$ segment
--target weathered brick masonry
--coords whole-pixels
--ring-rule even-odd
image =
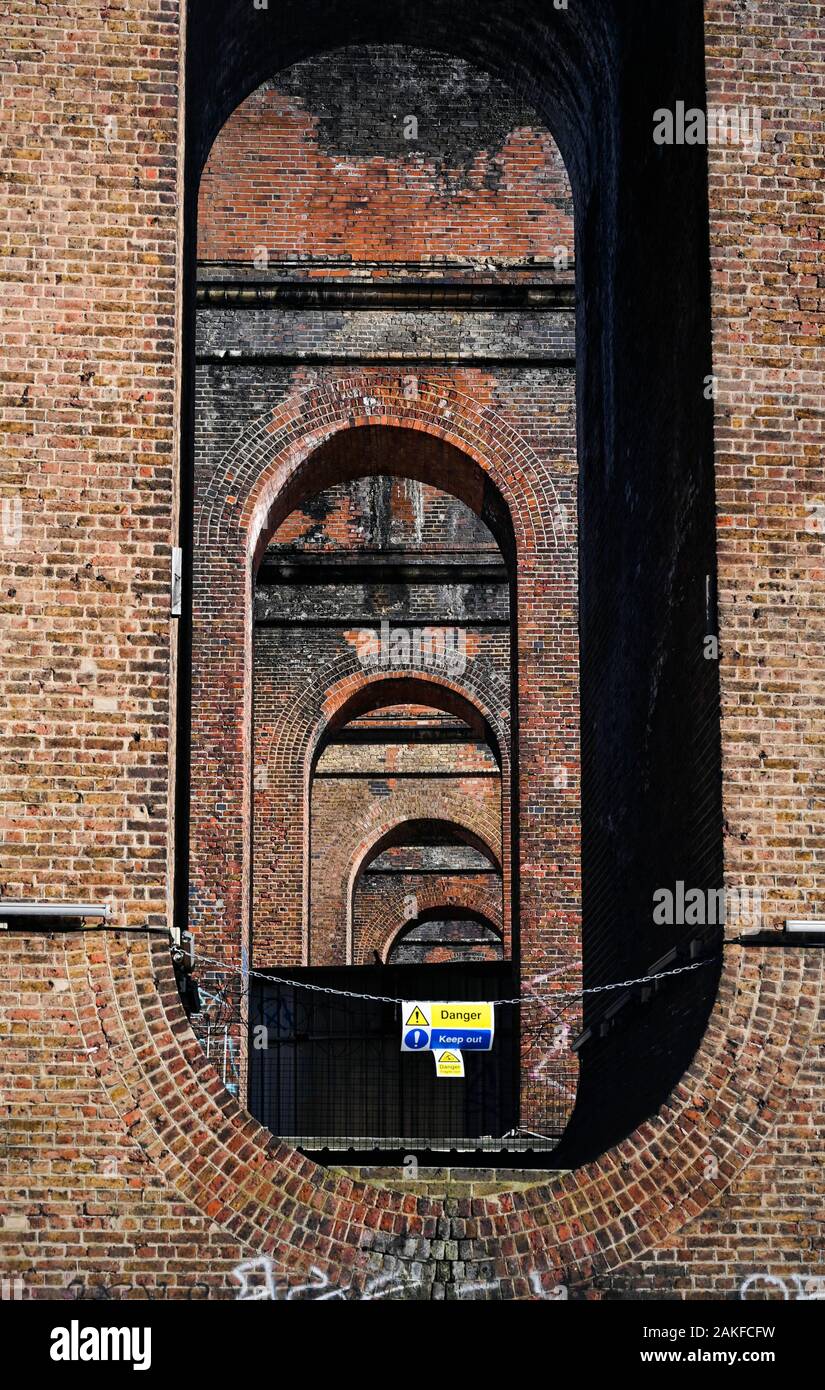
[[[465,1282],[484,1283],[489,1297],[535,1298],[563,1281],[575,1296],[733,1296],[750,1273],[821,1274],[821,953],[812,948],[728,947],[718,983],[699,972],[583,1051],[579,1103],[559,1172],[485,1196],[438,1199],[333,1175],[278,1143],[229,1095],[195,1040],[178,997],[164,926],[171,922],[176,629],[169,616],[169,548],[178,541],[176,491],[183,264],[181,150],[179,5],[171,0],[132,0],[128,7],[7,0],[0,10],[3,121],[10,135],[2,156],[3,351],[2,473],[3,897],[112,898],[114,929],[42,931],[16,923],[0,934],[3,1274],[21,1276],[27,1296],[237,1297],[255,1260],[272,1260],[282,1289],[313,1267],[357,1297],[375,1274],[393,1272],[410,1297],[459,1296]],[[355,4],[329,18],[313,0],[282,8],[276,33],[250,5],[203,0],[189,17],[188,159],[194,171],[232,108],[323,32],[332,43],[440,44],[514,82],[556,132],[577,196],[583,940],[585,977],[593,984],[641,970],[680,937],[656,938],[645,915],[653,888],[676,880],[762,886],[768,927],[822,909],[821,821],[817,813],[823,646],[814,642],[822,604],[820,428],[821,303],[813,265],[821,245],[821,190],[815,183],[825,6],[815,3],[580,4],[550,16],[527,3],[427,6]],[[212,653],[235,650],[246,572],[238,519],[251,524],[261,468],[300,467],[297,441],[405,425],[469,453],[509,500],[524,495],[532,522],[549,515],[547,417],[565,440],[550,471],[574,515],[570,368],[540,368],[425,364],[412,403],[396,367],[252,363],[231,371],[201,362],[199,419],[221,398],[210,454],[224,465],[195,555],[216,558],[225,619],[211,618]],[[764,121],[761,151],[680,149],[653,149],[652,110],[680,99],[702,102],[704,66],[709,101],[758,105]],[[239,803],[217,827],[192,819],[224,866],[220,912],[212,890],[193,899],[214,951],[238,952],[245,808]],[[213,724],[242,728],[243,662],[216,684]],[[530,720],[546,716],[527,696],[524,782],[542,791],[547,763],[570,757],[529,738]],[[715,669],[702,653],[719,588],[721,733]],[[523,857],[542,867],[550,815],[543,807]],[[541,642],[549,611],[520,612],[519,643]],[[302,309],[310,352],[321,357],[330,327]],[[347,461],[333,440],[313,482],[326,485]],[[539,132],[507,145],[514,160],[548,149]],[[245,754],[239,741],[221,751],[230,787]],[[543,901],[539,873],[522,883],[522,908]],[[386,354],[404,348],[405,320],[387,331]],[[218,328],[210,350],[223,350],[237,315]],[[706,296],[708,172],[712,281]],[[293,88],[272,83],[311,126]],[[332,337],[368,333],[343,317]],[[711,369],[720,385],[712,408],[703,393]],[[455,467],[469,498],[479,474]]]
[[[497,808],[486,829],[501,856],[502,818],[500,775],[493,753],[472,743],[439,747],[432,709],[408,710],[408,724],[428,716],[434,737],[430,744],[375,746],[371,752],[320,746],[308,765],[308,747],[292,733],[296,708],[306,709],[310,737],[319,724],[325,692],[351,672],[363,694],[382,688],[399,696],[453,691],[463,701],[478,699],[498,731],[505,780],[509,779],[509,649],[507,588],[495,543],[473,514],[445,494],[412,481],[377,478],[330,491],[313,500],[311,515],[296,512],[279,528],[267,552],[257,586],[254,673],[255,766],[253,900],[253,961],[258,967],[310,963],[342,964],[353,958],[346,927],[352,859],[362,838],[362,856],[383,826],[399,822],[398,794],[403,784],[406,818],[448,817],[439,786],[465,825],[476,819],[471,785],[458,801],[451,781],[464,770],[495,776],[496,788],[478,781],[479,795]],[[481,540],[491,582],[471,585],[418,583],[406,589],[358,568],[329,585],[319,564],[341,556],[371,558],[384,532],[395,556],[414,558],[422,545],[425,557],[472,553]],[[402,666],[381,664],[382,623],[387,660],[392,633],[446,631],[451,645],[427,667],[429,648],[419,651],[418,667],[428,680],[404,682]],[[292,588],[276,581],[282,573],[293,573],[298,568],[313,580]],[[349,726],[365,735],[371,724],[355,720]],[[340,837],[353,834],[359,824],[363,827],[348,848]],[[298,806],[295,817],[283,817],[285,803]],[[451,673],[451,655],[462,669]]]
[[[383,959],[403,946],[402,933],[413,917],[428,919],[437,913],[443,917],[449,917],[450,909],[459,922],[461,911],[474,913],[503,937],[501,876],[487,863],[485,872],[469,874],[443,871],[434,881],[433,876],[412,870],[390,876],[377,871],[365,874],[357,888],[353,906],[353,959],[366,963],[372,960],[375,952]],[[449,947],[445,941],[445,954],[435,959],[466,958],[496,959],[504,954],[491,946]],[[473,923],[468,922],[466,932],[455,932],[457,942],[469,936],[480,937]]]
[[[202,179],[198,252],[201,263],[251,263],[263,251],[274,261],[304,261],[301,274],[363,273],[363,263],[375,263],[377,274],[396,275],[405,268],[447,266],[452,275],[463,260],[465,270],[521,271],[535,261],[546,272],[572,260],[572,196],[561,156],[548,130],[536,124],[535,112],[511,91],[455,59],[419,51],[414,60],[401,48],[383,53],[365,50],[330,54],[297,66],[257,90],[233,115],[218,136]]]
[[[124,925],[164,925],[168,903],[171,631],[168,594],[169,550],[175,531],[176,392],[179,15],[177,3],[153,3],[101,13],[87,5],[3,5],[3,324],[2,493],[4,509],[2,621],[3,853],[0,887],[4,896],[66,897],[111,898]]]
[[[504,89],[453,61],[393,50],[388,56],[364,50],[336,58],[335,102],[324,102],[330,60],[300,64],[285,82],[297,98],[268,87],[234,113],[211,152],[201,187],[199,262],[208,277],[199,311],[197,429],[191,913],[201,941],[233,965],[245,946],[254,966],[352,961],[351,891],[361,858],[400,823],[430,814],[478,833],[501,860],[510,920],[510,815],[518,812],[519,957],[524,980],[569,963],[573,988],[579,961],[577,637],[572,544],[575,538],[573,316],[560,296],[560,313],[432,312],[425,294],[407,311],[293,312],[231,305],[257,263],[261,301],[288,248],[300,247],[301,269],[327,270],[334,249],[355,275],[389,278],[429,272],[434,249],[443,275],[474,273],[488,291],[498,284],[499,237],[518,219],[530,235],[513,238],[509,270],[558,276],[554,256],[572,260],[572,196],[560,155],[547,131],[524,129],[529,112]],[[296,505],[316,515],[323,485],[366,474],[401,476],[452,492],[498,532],[514,581],[519,719],[519,805],[508,782],[502,798],[486,783],[433,781],[418,791],[408,783],[350,783],[346,800],[324,781],[308,786],[306,769],[335,689],[351,696],[366,683],[351,636],[294,634],[291,652],[268,629],[254,641],[255,749],[243,740],[246,608],[239,592],[249,554],[259,555]],[[498,643],[468,627],[465,689],[494,723],[509,717],[509,636]],[[382,95],[402,70],[425,104],[427,133],[412,153]],[[474,134],[475,152],[451,148],[451,99],[467,108],[482,81],[485,117]],[[525,1028],[524,1119],[540,1129],[543,1101],[530,1080],[541,1057]],[[337,432],[326,478],[316,446]],[[500,493],[508,520],[491,523],[493,488]],[[558,793],[538,789],[562,768],[565,787]],[[249,808],[249,757],[258,771]],[[338,364],[341,358],[358,365],[358,377]],[[434,438],[454,445],[439,455]],[[301,465],[286,486],[291,459]],[[253,912],[244,911],[251,879]],[[496,693],[489,666],[503,678]],[[546,177],[534,174],[541,155]]]
[[[349,788],[350,823],[341,831],[341,789],[322,783],[317,786],[312,816],[317,838],[316,849],[322,868],[312,901],[311,922],[316,945],[312,955],[319,964],[338,963],[343,955],[341,939],[347,929],[347,904],[340,900],[341,885],[351,885],[359,868],[369,854],[382,846],[397,827],[432,815],[434,801],[438,817],[478,838],[500,860],[500,796],[490,779],[442,778],[417,785],[388,777],[378,797],[369,785],[357,784],[359,796]],[[347,954],[352,958],[351,926],[350,921],[350,948]]]
[[[760,984],[760,963],[738,952],[720,994],[719,1013],[685,1082],[655,1119],[598,1162],[519,1190],[443,1203],[327,1175],[317,1165],[286,1149],[239,1108],[201,1052],[182,1013],[165,943],[93,933],[31,938],[11,933],[1,941],[12,1039],[3,1073],[13,1107],[6,1129],[7,1210],[20,1220],[4,1232],[5,1268],[20,1271],[31,1296],[125,1297],[148,1287],[156,1297],[235,1297],[242,1286],[238,1263],[268,1257],[277,1271],[279,1288],[314,1264],[355,1297],[376,1274],[393,1271],[409,1297],[458,1296],[463,1282],[490,1281],[490,1297],[533,1297],[565,1281],[575,1295],[652,1281],[659,1291],[732,1297],[753,1265],[808,1272],[813,1264],[810,1227],[817,1211],[797,1174],[814,1140],[814,1115],[798,1108],[812,1075],[800,1070],[821,1004],[819,960],[775,952],[763,1020],[754,1021],[749,1001]],[[704,1178],[707,1153],[719,1156],[718,1176]],[[33,1067],[40,1081],[36,1106],[29,1095]],[[785,1001],[793,1001],[794,1030],[787,1029]]]

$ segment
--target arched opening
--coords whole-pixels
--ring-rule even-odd
[[[541,659],[521,653],[511,613],[530,603],[533,581],[550,592],[566,562],[543,528],[539,541],[531,511],[512,476],[504,496],[493,472],[429,431],[384,423],[345,431],[325,441],[283,481],[277,498],[261,487],[247,543],[254,556],[252,891],[249,950],[257,970],[327,972],[357,967],[359,979],[346,981],[347,991],[370,990],[362,970],[387,964],[375,941],[406,902],[430,904],[437,883],[443,900],[478,901],[479,865],[461,859],[482,857],[487,878],[483,903],[501,924],[503,948],[474,957],[503,967],[481,976],[466,971],[462,986],[513,998],[522,966],[558,972],[558,940],[538,924],[553,919],[551,894],[525,890],[513,853],[521,838],[522,800],[510,744],[520,681],[531,685],[543,668]],[[484,1111],[499,1142],[515,1127],[511,1075],[519,1026],[509,1019],[496,1062],[505,1064],[506,1116]],[[431,961],[396,987],[434,997],[460,987]],[[273,1105],[270,1082],[257,1078],[267,1059],[253,1057],[253,1090]],[[432,1139],[472,1141],[463,1110],[458,1134],[443,1134],[430,1119]],[[561,643],[575,644],[573,608],[557,620]],[[515,559],[532,556],[536,579],[516,583]],[[370,1141],[400,1137],[378,1132],[395,1112],[391,1109],[372,1121]],[[565,1118],[554,1103],[547,1142],[557,1139]],[[546,644],[547,659],[561,675],[558,647]],[[568,667],[570,705],[575,705],[575,662]],[[572,951],[566,965],[574,976],[579,965]],[[548,738],[546,720],[532,737]],[[233,464],[231,486],[237,496],[238,471]],[[531,739],[519,745],[525,765]]]
[[[436,5],[424,31],[412,9],[381,18],[359,5],[335,33],[343,41],[435,44],[504,77],[529,96],[560,141],[577,200],[578,340],[582,535],[581,564],[583,846],[585,859],[585,947],[591,984],[645,970],[654,951],[650,931],[614,925],[645,923],[653,886],[688,875],[694,883],[716,883],[720,861],[715,671],[697,657],[714,560],[708,410],[697,406],[690,383],[704,379],[709,365],[704,250],[704,165],[698,154],[675,179],[642,142],[647,99],[659,106],[669,93],[701,92],[701,7],[690,7],[665,33],[652,6],[642,5],[633,22],[656,79],[620,123],[615,118],[623,61],[612,16],[587,2],[544,23],[521,4],[505,21],[491,14],[483,25]],[[647,1061],[630,1105],[612,1081],[616,1060],[597,1029],[590,1070],[592,1102],[569,1149],[570,1159],[624,1132],[682,1073],[701,1031],[712,990],[690,979],[683,985],[678,1032],[662,1028],[661,1003],[646,1016]],[[308,12],[285,14],[277,30],[238,12],[220,16],[207,4],[191,28],[190,59],[196,67],[204,41],[213,44],[225,20],[237,24],[208,103],[191,115],[189,156],[197,172],[212,138],[231,110],[265,78],[314,51]],[[362,355],[356,358],[363,383],[350,398],[350,425],[402,424],[404,407],[380,405]],[[272,402],[272,382],[262,387],[266,356],[259,354],[244,380],[224,377],[218,392],[254,407]],[[414,353],[415,371],[398,375],[397,394],[403,396],[406,375],[429,404],[452,408],[454,386],[428,365],[424,382]],[[547,747],[538,754],[559,801],[570,788],[578,805],[578,761]],[[223,890],[242,915],[248,888],[222,835],[214,835],[216,859],[224,855]],[[520,844],[530,870],[559,863],[556,845],[528,835]],[[642,190],[645,213],[631,240],[617,216],[618,198]],[[534,624],[521,625],[519,641],[535,648],[549,628],[540,598]],[[233,340],[228,349],[206,333],[201,344],[201,366],[216,366],[220,352],[244,355]],[[529,511],[534,519],[554,515],[557,500],[545,493]],[[317,387],[312,357],[297,364],[303,386]],[[265,533],[270,500],[257,496],[255,526]],[[291,442],[312,430],[311,412],[300,411]],[[558,421],[555,402],[545,396],[536,417]],[[680,354],[663,350],[677,321],[680,325]],[[656,944],[681,949],[688,935],[683,930]],[[650,386],[643,420],[636,407],[643,381]],[[506,496],[511,464],[504,464],[495,481]],[[286,515],[293,499],[280,487],[274,491]],[[473,428],[463,439],[469,458],[478,441]],[[515,447],[539,437],[541,429],[531,427]],[[313,419],[319,434],[336,412]],[[241,457],[229,447],[227,476]],[[689,576],[703,573],[700,599]],[[234,782],[235,748],[225,761]],[[273,412],[265,431],[281,427]],[[398,353],[384,338],[381,353]],[[494,408],[485,395],[480,412]]]
[[[403,925],[385,947],[385,959],[388,964],[449,963],[479,960],[503,960],[504,947],[501,937],[501,928],[481,912],[445,902],[442,906],[431,908],[421,912],[410,922]]]
[[[455,451],[413,447],[421,435],[384,426],[347,436],[336,453],[343,470],[370,462],[403,472],[346,479],[307,497],[272,532],[258,569],[255,592],[254,713],[255,735],[253,949],[259,965],[352,963],[349,884],[362,848],[389,824],[411,817],[422,804],[449,809],[470,827],[479,818],[495,824],[495,841],[509,845],[514,803],[510,751],[511,686],[510,575],[489,530],[454,494],[407,476],[411,463],[456,487]],[[457,545],[433,550],[432,529],[450,526]],[[381,543],[381,527],[393,531],[392,544]],[[509,898],[513,878],[508,861],[504,877]],[[288,820],[282,813],[287,802],[296,806]],[[303,899],[303,921],[298,921],[298,893]],[[269,949],[280,935],[282,950]]]
[[[493,839],[497,826],[491,822],[486,839],[458,821],[426,819],[401,821],[375,839],[354,867],[349,895],[352,930],[352,959],[366,962],[371,951],[375,962],[388,961],[388,945],[410,922],[432,921],[433,903],[478,901],[498,924],[499,935],[504,936],[502,849]],[[511,944],[508,932],[497,959],[510,958]]]

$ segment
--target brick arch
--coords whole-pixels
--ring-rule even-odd
[[[497,962],[503,959],[503,941],[489,920],[480,913],[464,911],[460,909],[439,908],[435,915],[431,914],[423,923],[415,921],[407,924],[411,932],[415,927],[425,925],[427,921],[440,920],[445,912],[464,923],[473,923],[476,928],[483,928],[488,937],[482,945],[469,945],[444,939],[428,947],[423,963],[436,964],[464,963],[468,961]],[[387,964],[394,946],[404,947],[405,936],[403,930],[387,948]],[[410,942],[414,949],[416,943]],[[469,948],[469,955],[464,954]]]
[[[513,683],[519,723],[518,797],[511,801],[511,820],[518,823],[521,962],[526,974],[566,967],[571,991],[576,989],[581,966],[577,581],[577,555],[571,546],[575,499],[570,480],[536,455],[529,443],[491,406],[424,372],[411,379],[377,368],[295,392],[247,429],[229,450],[199,500],[195,517],[192,710],[190,921],[196,936],[207,939],[211,952],[230,962],[250,951],[252,774],[251,609],[252,577],[269,535],[305,496],[341,480],[372,473],[410,476],[452,492],[481,516],[498,540],[512,571],[517,659]],[[560,766],[571,774],[562,787],[553,780]],[[561,494],[568,511],[557,510]],[[541,1118],[530,1112],[532,1128]]]
[[[627,93],[640,78],[632,63],[642,43],[657,59],[644,67],[645,110],[663,85],[671,92],[704,92],[702,6],[671,7],[659,24],[660,7],[606,6],[599,0],[583,0],[552,16],[527,0],[503,15],[495,4],[384,7],[379,19],[373,3],[358,1],[336,20],[339,39],[428,44],[489,67],[528,93],[557,139],[576,191],[578,279],[580,457],[588,535],[583,551],[582,639],[587,651],[586,789],[590,903],[606,905],[587,922],[590,937],[608,937],[617,906],[629,923],[649,909],[650,887],[689,876],[706,887],[718,885],[723,859],[720,751],[715,745],[719,690],[716,663],[701,662],[700,600],[693,600],[695,576],[715,573],[711,407],[696,409],[696,386],[710,369],[710,278],[707,272],[707,160],[648,160],[641,123],[621,119]],[[188,33],[193,72],[205,72],[215,51],[227,51],[221,72],[187,108],[190,196],[210,143],[233,108],[265,79],[313,48],[316,0],[308,0],[285,26],[261,26],[239,0],[205,0]],[[543,860],[542,837],[531,833],[525,859],[530,872]],[[702,1016],[678,1058],[677,1076],[706,1022]],[[647,215],[632,228],[624,215],[635,199]],[[643,968],[648,958],[641,942],[632,953],[634,967]],[[657,807],[655,836],[646,835],[650,806]],[[631,440],[623,427],[631,418],[638,426]],[[654,344],[653,352],[637,351],[642,340]],[[639,266],[653,266],[656,273],[639,276]]]
[[[307,684],[256,747],[254,814],[255,831],[253,887],[256,923],[266,917],[266,902],[273,899],[272,885],[277,883],[278,903],[300,923],[300,940],[295,942],[296,960],[279,959],[253,935],[252,958],[256,965],[308,963],[310,907],[310,803],[312,775],[317,757],[331,732],[358,712],[403,698],[446,710],[487,726],[495,740],[501,766],[502,849],[506,928],[509,935],[511,882],[510,847],[511,764],[508,679],[488,663],[471,658],[461,679],[413,666],[384,673],[363,668],[354,652],[337,658]],[[272,844],[278,847],[277,859],[273,857]]]
[[[292,763],[294,746],[301,745],[314,763],[326,738],[333,730],[362,712],[394,703],[421,703],[465,717],[475,711],[491,729],[501,756],[502,777],[510,765],[509,682],[502,674],[484,662],[470,659],[461,679],[434,672],[431,667],[410,665],[383,672],[366,668],[359,663],[354,651],[329,664],[318,679],[312,678],[294,700],[288,715],[277,724],[262,750],[264,765],[271,767]],[[380,692],[384,686],[388,693],[373,705],[365,697],[369,691]]]
[[[135,932],[123,935],[63,937],[60,960],[96,1086],[119,1127],[113,1143],[124,1155],[139,1145],[154,1182],[177,1194],[185,1212],[202,1226],[225,1278],[225,1297],[237,1295],[230,1271],[237,1260],[270,1255],[284,1273],[305,1274],[312,1264],[323,1270],[332,1284],[359,1291],[369,1269],[407,1264],[403,1242],[414,1236],[428,1252],[443,1220],[453,1237],[459,1221],[467,1255],[499,1277],[503,1298],[530,1298],[562,1281],[575,1291],[630,1264],[647,1251],[674,1240],[681,1230],[715,1205],[754,1159],[780,1119],[806,1053],[812,1047],[823,994],[819,955],[757,948],[728,952],[710,1025],[691,1068],[656,1115],[599,1158],[568,1174],[537,1175],[536,1185],[521,1193],[500,1192],[457,1207],[334,1176],[287,1146],[278,1143],[225,1090],[183,1015],[167,943]],[[717,1177],[705,1177],[707,1154],[717,1157]]]
[[[367,841],[362,843],[355,855],[359,874],[367,871],[371,863],[388,848],[411,843],[410,836],[423,829],[435,826],[482,853],[494,869],[500,871],[500,829],[497,819],[484,808],[475,807],[471,810],[447,816],[434,811],[429,814],[413,816],[377,815]],[[381,828],[375,831],[375,824]]]
[[[392,946],[410,923],[443,908],[446,913],[456,910],[471,912],[486,920],[504,940],[504,929],[501,905],[501,882],[496,878],[494,886],[475,879],[463,879],[458,874],[424,885],[416,885],[417,915],[411,919],[405,908],[407,893],[405,883],[394,885],[381,895],[380,902],[365,904],[357,886],[353,911],[353,964],[370,964],[376,951],[386,964]]]
[[[231,551],[234,536],[250,537],[253,556],[259,559],[266,540],[307,494],[370,472],[401,473],[450,492],[484,518],[503,547],[508,547],[508,524],[518,547],[527,554],[569,545],[568,514],[561,510],[557,479],[518,431],[497,412],[452,384],[421,374],[364,371],[354,376],[325,382],[289,397],[246,428],[230,448],[204,490],[196,519],[194,549]],[[378,427],[399,431],[392,444],[405,450],[403,466],[384,455],[379,462],[363,460]],[[364,428],[373,434],[359,439],[357,457],[340,438],[341,432]],[[423,434],[424,440],[409,440],[406,431]],[[449,486],[445,486],[445,453],[448,457]],[[484,479],[492,490],[485,496]],[[422,442],[429,447],[422,459]]]
[[[390,845],[404,843],[404,834],[423,822],[418,803],[401,794],[390,815],[380,802],[370,807],[366,824],[355,827],[360,834],[356,844],[342,839],[340,856],[330,870],[343,885],[343,907],[347,963],[354,962],[354,899],[359,879],[373,860]],[[501,819],[488,808],[477,802],[468,809],[467,800],[459,787],[452,794],[444,797],[433,807],[433,814],[426,819],[459,833],[460,838],[481,851],[501,873]]]
[[[461,679],[434,672],[430,666],[395,666],[386,672],[368,668],[366,678],[347,683],[339,682],[337,689],[324,689],[322,704],[325,723],[319,734],[313,755],[316,760],[329,736],[345,724],[369,712],[395,704],[424,704],[462,719],[493,748],[503,775],[509,766],[510,752],[510,681],[485,660],[471,658]]]
[[[450,54],[505,81],[517,95],[533,105],[559,145],[578,197],[585,198],[593,180],[593,165],[598,152],[596,119],[601,105],[592,101],[592,92],[611,88],[610,48],[615,41],[612,16],[589,4],[571,13],[569,8],[554,13],[550,42],[544,31],[527,32],[497,9],[479,24],[479,11],[452,4],[426,11],[401,8],[383,17],[379,27],[368,7],[349,7],[341,18],[311,4],[303,7],[275,37],[268,28],[252,24],[241,0],[205,0],[203,16],[198,15],[191,40],[199,70],[208,74],[188,114],[190,139],[189,156],[194,177],[202,171],[214,142],[231,113],[263,83],[296,61],[295,53],[318,53],[317,34],[323,30],[330,48],[351,45],[357,35],[372,43],[395,44]],[[216,73],[211,54],[225,50],[225,61]]]

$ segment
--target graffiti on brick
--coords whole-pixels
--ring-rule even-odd
[[[746,1300],[748,1293],[753,1292],[755,1297],[765,1298],[777,1290],[781,1294],[784,1301],[808,1301],[825,1299],[825,1275],[813,1276],[802,1276],[795,1274],[781,1276],[766,1272],[754,1272],[741,1283],[739,1294],[740,1300]]]
[[[423,1278],[423,1273],[415,1273],[413,1268],[402,1266],[395,1270],[377,1272],[367,1276],[362,1286],[331,1284],[328,1274],[317,1266],[311,1266],[302,1282],[294,1282],[296,1276],[280,1269],[270,1256],[258,1256],[237,1265],[231,1274],[239,1285],[236,1297],[237,1301],[324,1301],[337,1300],[368,1301],[409,1297],[419,1290],[432,1288]],[[494,1277],[483,1277],[478,1279],[460,1279],[447,1286],[459,1299],[498,1293],[501,1281]],[[539,1271],[532,1271],[527,1278],[534,1298],[543,1301],[568,1301],[568,1291],[566,1285],[558,1284],[545,1289]]]

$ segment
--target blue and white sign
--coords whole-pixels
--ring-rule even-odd
[[[464,1051],[491,1051],[494,1039],[494,1005],[489,1002],[431,1002],[413,1001],[402,1004],[401,1051],[439,1051],[445,1049]]]

